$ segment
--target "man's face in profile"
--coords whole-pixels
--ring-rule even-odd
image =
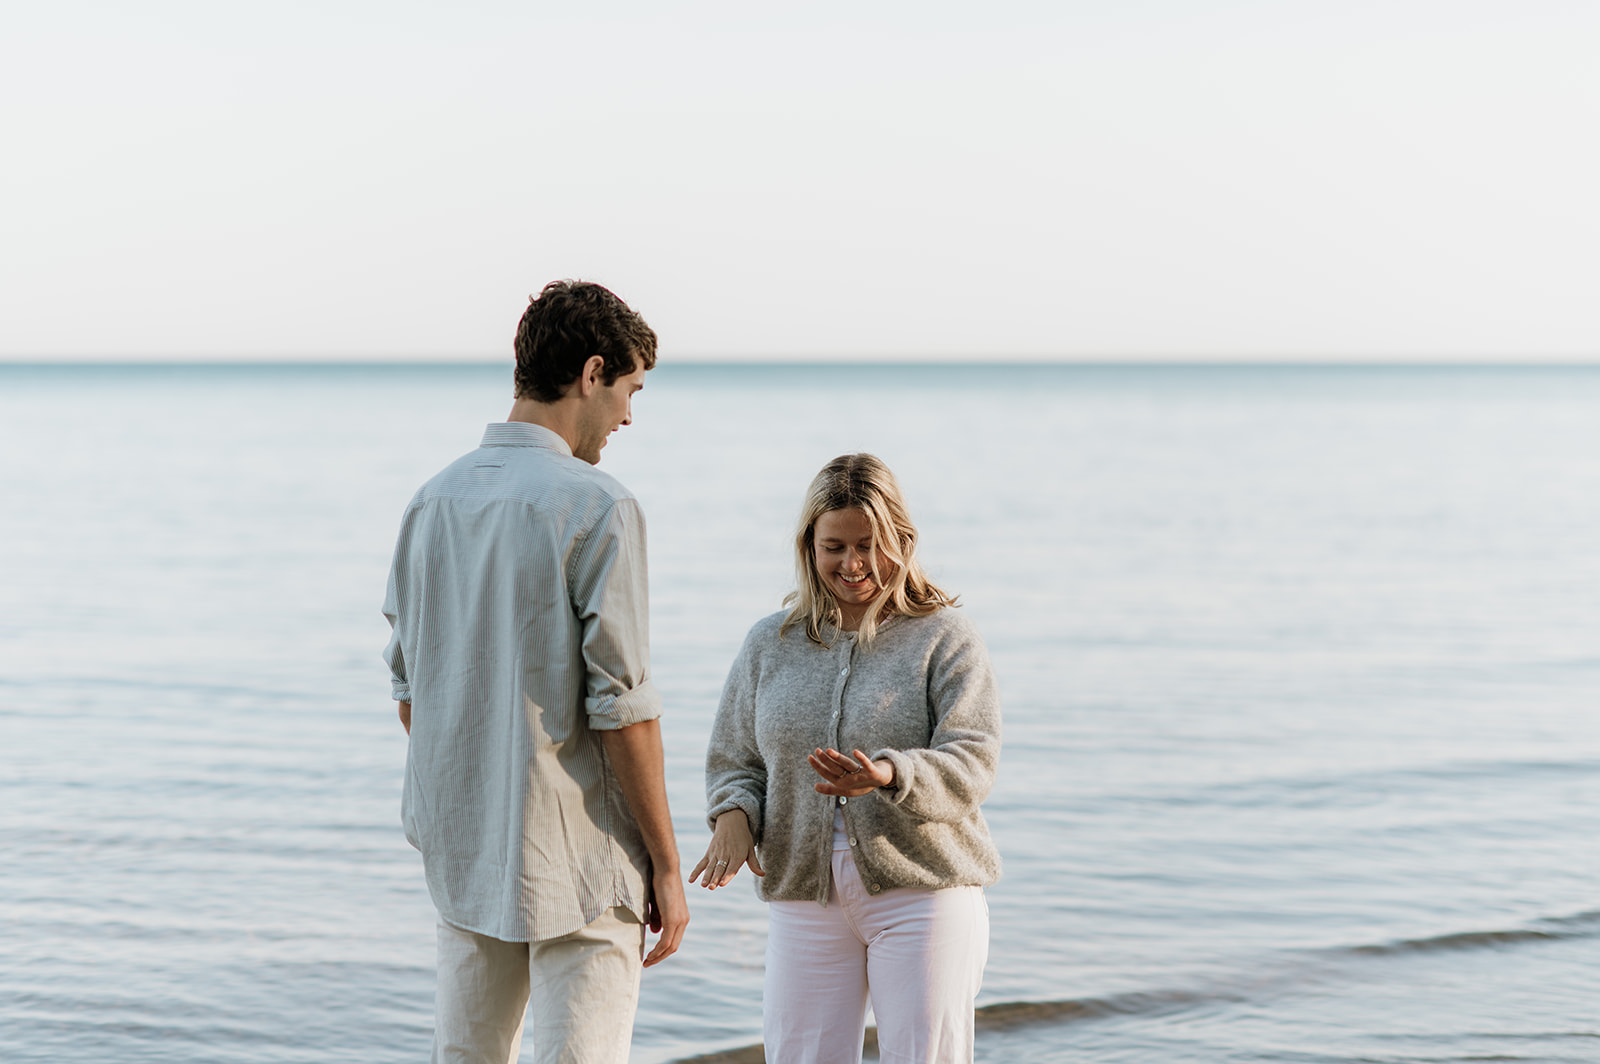
[[[583,401],[576,440],[573,447],[573,455],[591,464],[598,464],[602,450],[611,434],[618,428],[631,423],[631,400],[634,394],[643,388],[646,369],[636,357],[632,372],[617,377],[610,385],[599,379]]]

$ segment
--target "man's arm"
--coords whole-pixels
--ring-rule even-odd
[[[598,734],[651,859],[652,901],[646,922],[661,935],[644,963],[650,967],[677,951],[688,922],[688,910],[664,781],[664,761],[659,718],[662,701],[650,681],[648,663],[648,587],[644,521],[637,502],[630,497],[616,500],[602,523],[588,535],[573,566],[571,578],[573,610],[583,626],[581,650],[586,673],[585,707],[591,729]]]
[[[408,701],[399,701],[398,706],[399,718],[408,736],[411,728],[411,703]]]
[[[659,932],[658,942],[643,962],[646,968],[663,960],[679,949],[689,918],[678,853],[664,783],[664,756],[658,718],[621,728],[598,732],[631,812],[638,824],[651,860],[653,899],[648,921],[652,930]]]

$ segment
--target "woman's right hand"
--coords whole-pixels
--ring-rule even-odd
[[[732,881],[741,866],[747,863],[754,875],[763,876],[748,820],[743,810],[733,809],[720,814],[716,820],[712,838],[705,854],[690,873],[688,879],[691,884],[705,872],[700,885],[713,890]]]

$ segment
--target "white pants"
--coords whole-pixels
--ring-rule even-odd
[[[877,1023],[881,1064],[956,1064],[973,1060],[974,1005],[988,953],[988,911],[981,887],[964,887],[941,890],[892,889],[874,895],[864,886],[847,844],[832,857],[833,884],[826,909],[810,901],[771,902],[763,1013],[767,1064],[860,1064],[869,995]]]
[[[532,1011],[535,1060],[540,1064],[627,1064],[639,992],[645,928],[627,908],[610,908],[589,925],[572,934],[540,942],[507,942],[460,929],[440,919],[438,931],[438,966],[433,1064],[513,1064],[518,1060],[526,1013]]]

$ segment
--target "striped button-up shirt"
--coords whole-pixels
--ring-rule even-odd
[[[596,733],[657,718],[661,702],[649,678],[647,578],[644,519],[635,498],[613,478],[574,456],[561,436],[538,425],[516,422],[489,425],[480,446],[425,483],[406,509],[395,551],[384,610],[394,630],[386,650],[395,698],[413,704],[402,812],[407,837],[422,853],[429,892],[442,917],[456,926],[505,941],[537,941],[571,933],[618,904],[643,917],[648,887],[649,856]]]

